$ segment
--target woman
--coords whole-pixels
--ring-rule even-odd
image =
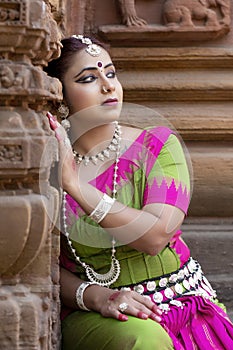
[[[215,293],[206,279],[198,262],[191,258],[189,250],[181,238],[180,228],[188,208],[190,188],[188,171],[183,151],[177,136],[171,129],[161,126],[142,130],[117,123],[121,114],[122,88],[116,76],[115,68],[105,47],[96,40],[79,35],[64,39],[60,58],[50,62],[46,72],[62,81],[65,105],[70,109],[64,127],[70,122],[69,139],[64,129],[49,112],[48,117],[59,143],[60,149],[61,183],[64,193],[62,216],[61,263],[62,333],[62,349],[126,349],[160,349],[233,349],[233,326],[218,302]]]

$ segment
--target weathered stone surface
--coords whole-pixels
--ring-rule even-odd
[[[50,349],[49,338],[49,329],[48,325],[49,315],[49,308],[44,306],[44,301],[38,296],[31,292],[28,288],[20,284],[13,286],[2,286],[0,290],[0,305],[1,303],[0,312],[0,349],[7,349],[11,350],[16,349]]]
[[[227,34],[230,29],[230,0],[221,1],[223,0],[213,2],[208,0],[204,2],[197,0],[167,0],[163,2],[156,1],[144,4],[140,12],[139,6],[135,0],[118,0],[117,2],[120,6],[120,19],[118,15],[114,4],[111,4],[113,13],[115,9],[115,24],[109,24],[107,19],[100,15],[101,11],[108,6],[104,0],[96,10],[98,33],[104,40],[110,41],[113,46],[125,46],[148,46],[155,45],[161,42],[165,43],[178,42],[189,42],[213,40]]]
[[[185,241],[189,246],[193,257],[197,259],[201,264],[204,272],[210,281],[214,289],[216,289],[219,300],[223,302],[226,306],[232,319],[233,319],[233,302],[232,298],[233,286],[233,260],[232,251],[233,237],[232,233],[233,223],[233,219],[225,218],[208,219],[201,217],[203,218],[187,219],[183,227],[183,236]]]
[[[22,58],[26,61],[33,59],[36,60],[36,64],[45,64],[49,59],[58,57],[60,50],[60,41],[61,35],[57,28],[56,23],[52,17],[49,6],[42,0],[32,0],[28,1],[24,0],[14,0],[6,1],[2,0],[0,4],[1,13],[0,26],[1,41],[0,46],[0,52],[2,57],[11,59]],[[44,57],[41,56],[43,52]]]
[[[59,246],[59,237],[58,232],[52,233],[59,210],[59,198],[57,190],[53,189],[50,184],[50,171],[57,157],[57,141],[52,135],[44,110],[48,110],[45,103],[57,101],[62,98],[60,82],[50,78],[43,72],[42,68],[49,60],[58,56],[60,52],[60,41],[61,35],[51,13],[49,3],[41,0],[0,0],[0,33],[1,37],[0,48],[1,59],[0,66],[0,218],[1,226],[0,255],[0,349],[18,350],[33,349],[59,349],[60,345],[59,302],[59,270],[58,264]]]
[[[229,24],[230,20],[230,5],[229,1],[218,0],[214,2],[209,0],[205,1],[181,0],[166,0],[161,4],[156,4],[157,12],[161,12],[161,20],[165,25],[174,27],[176,29],[180,27],[189,27],[194,28],[198,26],[202,26],[206,27],[211,26],[219,26],[222,24]],[[140,18],[138,14],[136,0],[117,0],[121,11],[122,22],[127,26],[144,27],[148,25],[148,21],[143,18]],[[149,8],[149,6],[144,5],[144,9]],[[149,17],[148,12],[145,17]]]

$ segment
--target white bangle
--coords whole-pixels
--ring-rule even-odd
[[[91,219],[98,223],[100,223],[110,211],[115,201],[115,198],[112,198],[106,194],[104,194],[102,198],[94,210],[93,210],[89,216]]]
[[[91,310],[87,308],[84,303],[83,298],[84,291],[91,285],[96,284],[92,282],[84,282],[80,284],[76,291],[76,292],[75,296],[77,305],[81,310],[89,311]]]

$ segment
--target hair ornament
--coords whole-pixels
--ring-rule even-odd
[[[83,44],[87,45],[87,49],[86,47],[85,51],[92,56],[99,56],[101,52],[101,47],[99,45],[92,43],[91,39],[83,36],[84,35],[72,35],[72,37],[76,39],[81,41]]]

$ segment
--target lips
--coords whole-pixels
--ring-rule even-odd
[[[118,103],[118,99],[116,98],[109,98],[103,102],[102,105],[112,106],[117,104]]]

